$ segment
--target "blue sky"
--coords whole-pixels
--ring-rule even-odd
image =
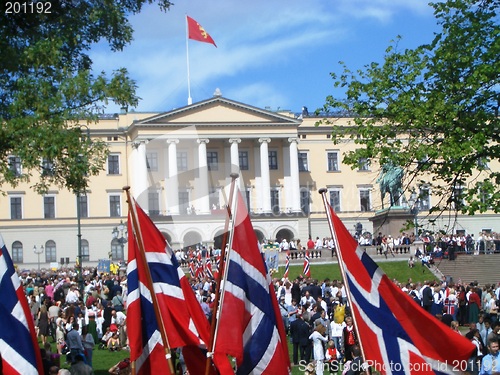
[[[136,111],[166,111],[186,105],[188,95],[186,49],[186,29],[185,16],[189,15],[202,25],[215,41],[218,48],[210,44],[189,40],[189,57],[191,80],[191,95],[194,103],[211,97],[217,87],[224,97],[262,108],[283,109],[300,112],[303,105],[311,111],[322,106],[327,95],[342,96],[342,91],[333,88],[330,72],[342,72],[338,61],[344,61],[351,70],[358,69],[374,61],[381,62],[386,48],[400,34],[403,38],[399,43],[399,48],[412,48],[431,41],[438,28],[431,8],[426,0],[298,0],[279,1],[257,0],[250,2],[226,0],[203,1],[199,0],[180,0],[167,12],[162,12],[156,4],[146,6],[142,13],[130,18],[135,31],[134,40],[123,52],[112,53],[101,43],[91,53],[95,70],[109,72],[119,67],[126,67],[138,85],[138,94],[142,99]],[[119,108],[110,104],[105,113],[119,112]]]

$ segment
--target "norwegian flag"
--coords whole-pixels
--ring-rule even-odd
[[[289,273],[290,261],[290,253],[291,252],[287,251],[285,261],[285,270],[283,276],[284,278],[288,278]]]
[[[214,278],[216,279],[218,278],[220,266],[221,258],[220,254],[219,253],[216,257],[215,266],[215,268],[213,272]]]
[[[309,251],[306,251],[304,259],[303,268],[303,272],[304,276],[309,277],[311,276],[310,265],[309,255]]]
[[[21,285],[13,264],[3,240],[2,236],[0,236],[0,320],[2,324],[0,331],[0,360],[3,364],[3,375],[15,375],[19,374],[28,375],[34,375],[43,374],[43,366],[33,320],[29,308],[25,293]]]
[[[237,374],[260,374],[287,375],[291,371],[285,332],[274,290],[267,272],[265,263],[257,245],[258,241],[254,231],[242,196],[239,192],[236,197],[235,222],[226,266],[227,276],[224,280],[224,287],[218,320],[214,354],[223,356],[229,355],[237,359]]]
[[[206,343],[210,336],[209,324],[183,272],[180,268],[173,252],[161,233],[141,208],[133,201],[132,208],[137,218],[137,228],[134,228],[132,212],[129,212],[128,227],[129,238],[128,243],[129,254],[127,271],[128,281],[127,319],[135,323],[128,325],[128,331],[130,350],[130,359],[135,362],[137,374],[149,374],[154,373],[161,369],[164,373],[171,374],[165,356],[165,345],[162,340],[159,325],[155,314],[152,296],[148,284],[147,267],[149,269],[158,304],[159,311],[167,334],[168,346],[172,348],[182,347],[184,356],[190,373],[204,373],[206,359],[200,348]],[[143,263],[138,242],[138,232],[140,232],[144,245],[144,250],[147,264]]]
[[[212,278],[214,277],[212,270],[211,260],[210,257],[206,257],[205,260],[205,272],[207,277]]]
[[[190,252],[189,255],[189,269],[191,278],[194,278],[195,276],[195,269],[194,258],[192,252]]]
[[[465,369],[468,359],[475,347],[469,340],[459,335],[420,307],[413,299],[394,284],[365,252],[358,248],[358,244],[324,198],[327,215],[338,250],[339,262],[344,267],[347,280],[346,286],[349,293],[353,314],[366,361],[376,370],[383,374],[397,375],[402,374],[456,374],[458,370]]]
[[[201,252],[202,251],[199,251],[196,258],[196,269],[195,274],[197,278],[202,278],[205,276],[204,267],[204,262],[202,261]]]

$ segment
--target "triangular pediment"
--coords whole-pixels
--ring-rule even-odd
[[[298,126],[301,121],[294,117],[281,114],[251,106],[221,97],[215,97],[210,99],[167,112],[163,113],[135,122],[133,126],[144,127],[169,126],[171,127],[196,125],[197,127],[210,126],[224,126],[237,124],[241,126],[284,126],[288,127],[293,126]]]

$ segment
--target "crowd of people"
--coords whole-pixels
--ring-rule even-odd
[[[306,368],[314,363],[315,373],[321,375],[326,368],[332,374],[336,374],[343,369],[343,373],[354,374],[363,372],[361,366],[350,366],[359,356],[359,344],[350,313],[345,287],[340,280],[325,280],[321,281],[298,278],[292,281],[286,280],[274,280],[282,318],[292,344],[292,361],[294,365]],[[472,374],[488,374],[489,358],[496,355],[500,338],[500,321],[499,310],[500,284],[479,286],[476,282],[467,285],[448,283],[444,277],[440,282],[430,281],[414,283],[410,280],[406,283],[394,282],[420,306],[459,334],[464,335],[478,348],[468,363],[468,371]]]
[[[127,350],[128,346],[126,331],[126,316],[124,312],[126,304],[127,285],[126,276],[119,277],[114,275],[104,274],[98,275],[96,270],[86,275],[83,286],[83,290],[78,286],[76,273],[71,270],[66,270],[55,273],[51,272],[39,273],[20,273],[20,281],[24,288],[35,327],[36,333],[42,345],[41,351],[45,374],[63,374],[65,369],[60,368],[65,363],[70,366],[70,374],[93,374],[93,351],[98,348],[112,351]]]
[[[20,274],[20,279],[25,290],[31,312],[42,347],[42,354],[46,374],[57,374],[62,361],[68,364],[73,374],[92,374],[93,350],[98,349],[113,351],[128,350],[126,323],[127,278],[123,270],[120,275],[98,274],[96,269],[87,269],[82,285],[78,283],[77,274],[71,269],[54,272]],[[342,371],[351,375],[362,372],[361,367],[353,364],[360,362],[359,345],[350,312],[345,287],[341,280],[315,280],[299,277],[294,280],[274,279],[276,293],[283,322],[292,346],[292,363],[308,371],[321,375],[325,369],[336,374]],[[451,284],[446,281],[417,283],[409,280],[405,283],[394,282],[423,308],[459,333],[467,332],[468,337],[478,348],[475,358],[471,359],[470,367],[471,373],[479,373],[480,365],[495,347],[494,341],[500,339],[500,285]],[[207,274],[190,277],[191,286],[207,318],[212,320],[215,280]],[[310,238],[306,247],[330,246],[328,239]],[[211,249],[205,249],[207,257],[214,256]],[[440,249],[439,244],[434,240],[433,250]],[[300,241],[290,241],[295,247]],[[388,245],[387,255],[391,251]]]

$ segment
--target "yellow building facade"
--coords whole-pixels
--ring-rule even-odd
[[[216,95],[209,99],[164,113],[126,113],[102,116],[98,122],[89,126],[91,138],[108,142],[110,153],[104,171],[91,180],[88,193],[78,199],[72,192],[55,188],[44,195],[37,195],[26,183],[15,187],[1,186],[6,195],[0,196],[0,231],[16,264],[21,268],[48,267],[63,263],[74,266],[78,253],[78,220],[80,229],[83,265],[96,265],[99,259],[127,260],[126,232],[120,224],[127,221],[127,203],[122,188],[130,185],[132,195],[150,216],[175,249],[198,245],[217,246],[224,227],[225,213],[224,208],[229,191],[231,172],[240,174],[235,183],[244,196],[259,239],[300,239],[303,245],[309,237],[330,237],[319,188],[328,188],[327,197],[349,230],[355,231],[356,225],[362,225],[363,232],[374,232],[372,218],[382,208],[378,184],[379,166],[375,161],[361,161],[358,170],[342,164],[342,154],[357,147],[351,140],[334,146],[330,138],[331,125],[314,126],[319,119],[306,113],[277,112],[258,108]],[[434,231],[477,233],[483,230],[499,231],[500,218],[491,212],[470,217],[460,216],[452,222],[443,217],[427,230]],[[420,204],[419,217],[423,218],[432,204],[432,191]],[[349,118],[334,119],[334,126],[347,125]],[[406,201],[402,198],[401,207],[405,209]]]

